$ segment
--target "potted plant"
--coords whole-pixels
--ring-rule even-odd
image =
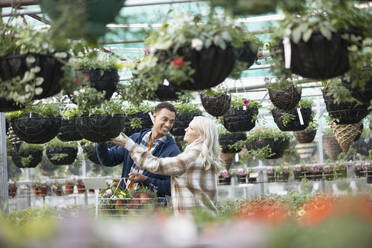
[[[313,111],[308,127],[304,130],[294,132],[295,137],[298,143],[303,144],[305,144],[313,142],[314,139],[317,131],[318,125],[317,121],[314,117],[314,113]]]
[[[331,128],[332,129],[336,139],[342,150],[345,154],[347,153],[350,147],[357,137],[360,136],[361,132],[360,128],[361,124],[360,123],[348,124],[338,124],[334,121],[330,121],[329,124]]]
[[[57,136],[58,139],[62,141],[77,141],[82,139],[82,137],[78,131],[76,127],[76,123],[75,123],[77,115],[78,115],[79,111],[77,108],[73,107],[69,107],[62,111],[61,116],[62,114],[61,124],[59,132]]]
[[[322,140],[323,146],[323,150],[324,148],[325,152],[332,161],[336,161],[337,159],[338,153],[339,155],[342,151],[342,150],[335,137],[331,129],[327,128],[329,129],[324,129],[323,134]]]
[[[294,108],[299,102],[301,100],[302,88],[298,87],[296,87],[295,83],[289,80],[284,80],[277,83],[268,84],[267,88],[269,93],[270,100],[275,107],[281,110],[285,110],[288,111]]]
[[[76,185],[76,181],[72,180],[66,180],[64,185],[65,187],[65,193],[66,195],[73,194],[74,190],[74,186]]]
[[[275,182],[275,168],[268,168],[266,169],[267,181],[270,182]]]
[[[231,181],[231,177],[228,172],[227,170],[221,170],[219,173],[218,180],[218,184],[221,185],[230,185]]]
[[[231,133],[224,130],[219,129],[219,142],[222,149],[221,153],[237,153],[241,151],[245,144],[246,137],[247,137],[245,133]]]
[[[275,171],[275,181],[280,182],[288,182],[289,176],[289,170],[288,166],[280,165]]]
[[[153,203],[153,199],[156,198],[157,195],[156,186],[155,186],[151,184],[150,187],[145,187],[140,185],[134,190],[132,194],[133,198],[135,198],[139,199],[138,203],[141,204],[138,206],[142,207],[146,207],[145,206],[150,204]]]
[[[223,116],[223,124],[228,131],[233,132],[239,132],[248,131],[252,129],[255,125],[255,121],[257,120],[258,110],[261,106],[258,102],[244,98],[238,97],[233,97],[230,108]]]
[[[62,196],[63,194],[63,184],[56,182],[51,186],[53,193],[57,196]]]
[[[33,189],[36,196],[45,197],[47,195],[49,187],[48,186],[46,183],[36,182],[35,182],[31,184],[32,188]]]
[[[199,116],[202,114],[197,104],[185,103],[180,102],[182,103],[176,103],[175,106],[177,112],[176,113],[176,118],[173,127],[170,132],[173,135],[178,136],[182,136],[185,134],[185,130],[188,126],[195,116]]]
[[[337,163],[335,166],[335,174],[336,178],[346,178],[347,176],[347,165],[346,165],[342,163]]]
[[[41,145],[34,144],[30,144],[23,142],[22,143],[19,148],[19,150],[12,150],[11,153],[12,159],[15,165],[19,168],[34,168],[41,162],[42,158],[43,150],[43,146]]]
[[[80,194],[85,193],[86,189],[84,184],[82,180],[80,179],[78,180],[77,181],[77,185],[76,183],[78,193]]]
[[[79,112],[79,116],[75,122],[77,129],[84,139],[99,143],[100,142],[104,142],[112,138],[117,137],[124,127],[125,122],[125,118],[123,114],[123,103],[119,100],[102,101],[103,94],[92,88],[84,88],[74,92],[74,97],[77,101]]]
[[[294,108],[288,111],[277,109],[274,108],[271,112],[273,116],[274,120],[274,121],[278,127],[281,131],[298,131],[306,129],[309,124],[312,114],[311,105],[312,107],[312,101],[311,101],[304,99],[299,102],[299,103],[296,108]],[[298,112],[298,108],[301,113],[303,122],[301,124],[300,118]]]
[[[109,100],[117,89],[117,85],[119,81],[119,77],[118,70],[122,69],[122,64],[119,63],[116,58],[108,54],[104,54],[93,52],[85,54],[83,58],[76,58],[72,61],[73,67],[82,72],[85,77],[84,81],[88,81],[87,86],[84,82],[80,85],[84,87],[88,86],[93,88],[100,92],[104,92],[104,99]]]
[[[355,176],[359,178],[365,176],[365,174],[363,166],[361,163],[356,163],[354,166],[354,170]]]
[[[48,158],[53,164],[58,165],[67,165],[72,164],[75,160],[77,156],[78,149],[77,146],[77,142],[62,142],[55,138],[47,143],[46,146],[46,154]]]
[[[241,167],[234,167],[229,169],[228,174],[231,176],[229,177],[233,176],[237,178],[237,183],[240,184],[246,184],[247,182],[247,172],[245,168]]]
[[[153,124],[150,116],[154,111],[154,107],[148,104],[142,103],[138,105],[129,104],[131,105],[125,107],[124,110],[125,115],[124,118],[124,132],[129,136],[143,129],[148,128],[148,129],[152,128]]]
[[[352,1],[348,1],[344,0],[340,1],[312,0],[306,2],[305,7],[298,12],[292,13],[285,13],[285,18],[280,23],[280,27],[275,29],[274,36],[279,40],[280,44],[285,43],[283,56],[286,66],[294,73],[306,78],[317,79],[327,79],[342,75],[350,68],[348,47],[353,45],[352,40],[365,36],[368,32],[369,28],[367,24],[371,21],[371,16],[366,9],[357,8]]]
[[[42,102],[33,105],[29,105],[22,111],[16,111],[7,115],[11,123],[14,133],[22,140],[28,143],[37,144],[42,144],[49,141],[54,138],[57,134],[59,130],[60,124],[60,118],[56,116],[58,113],[58,105],[54,104],[43,104]]]
[[[16,183],[8,182],[8,195],[10,198],[14,198],[15,197],[17,192],[17,188]]]
[[[174,17],[173,22],[163,24],[159,29],[151,30],[149,35],[145,41],[146,48],[150,49],[151,54],[147,56],[155,56],[155,61],[150,66],[154,67],[157,75],[150,76],[157,79],[164,77],[176,88],[183,90],[204,90],[215,86],[221,83],[233,70],[235,61],[234,47],[237,48],[242,47],[245,36],[241,34],[246,32],[245,27],[241,24],[230,21],[226,21],[224,17],[218,16],[212,11],[208,15],[203,17],[199,15],[193,16],[188,14]]]
[[[330,181],[334,180],[335,177],[334,166],[330,165],[325,165],[323,168],[323,172],[325,180]]]
[[[93,143],[87,140],[85,140],[82,142],[81,143],[85,157],[91,161],[96,164],[100,164],[100,163],[97,156],[96,149],[96,144]],[[111,144],[110,142],[109,144]]]
[[[71,46],[69,41],[62,39],[54,40],[51,33],[41,29],[36,30],[25,22],[20,25],[11,25],[12,19],[6,24],[0,24],[0,29],[2,34],[0,38],[1,43],[0,52],[0,111],[5,112],[21,109],[28,103],[35,99],[40,99],[55,95],[63,89],[70,89],[74,88],[72,69],[67,62],[68,55],[66,52]]]
[[[106,33],[106,25],[114,22],[115,19],[124,5],[125,0],[109,0],[104,2],[98,1],[79,0],[78,2],[69,0],[40,0],[40,6],[43,12],[47,14],[52,20],[52,27],[60,36],[63,35],[76,39],[84,38],[92,42],[94,42]]]
[[[246,146],[248,153],[250,157],[254,157],[257,159],[275,159],[280,158],[283,154],[284,150],[288,148],[289,146],[290,135],[286,133],[273,129],[269,128],[258,128],[254,131],[247,135]]]
[[[293,172],[294,174],[294,179],[298,181],[301,181],[304,177],[305,179],[306,167],[305,165],[304,165],[296,165]]]
[[[210,114],[215,117],[224,115],[230,107],[231,100],[231,96],[227,94],[227,88],[222,86],[221,84],[214,89],[209,89],[201,92],[200,95],[201,102],[206,112]]]

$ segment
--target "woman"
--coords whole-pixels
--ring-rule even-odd
[[[184,139],[188,144],[184,152],[175,157],[161,158],[155,157],[130,139],[123,133],[111,141],[116,144],[125,147],[129,152],[136,165],[154,173],[171,176],[171,188],[172,204],[175,214],[191,211],[193,209],[199,207],[208,208],[212,213],[217,213],[216,205],[217,195],[217,173],[221,164],[220,151],[217,128],[213,120],[209,118],[201,116],[196,116],[190,123],[185,133]]]

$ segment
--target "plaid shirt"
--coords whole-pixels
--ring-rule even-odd
[[[145,169],[154,173],[171,176],[171,196],[173,209],[176,215],[180,213],[188,212],[197,207],[207,208],[216,214],[217,212],[216,206],[217,196],[217,181],[216,170],[212,165],[210,170],[205,170],[200,153],[201,149],[200,145],[196,145],[175,157],[160,158],[152,156],[147,150],[137,144],[130,139],[126,143],[125,148],[129,151],[132,158],[137,165]]]

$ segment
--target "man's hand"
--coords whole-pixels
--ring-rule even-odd
[[[147,176],[145,176],[140,173],[134,172],[135,173],[130,173],[129,176],[129,180],[136,182],[144,182],[147,178]]]
[[[111,142],[117,145],[124,147],[129,138],[122,132],[121,132],[119,136],[110,140],[110,142]]]

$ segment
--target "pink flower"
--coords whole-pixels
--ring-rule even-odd
[[[301,172],[301,167],[300,166],[296,166],[295,169],[295,171],[299,172],[300,170]]]
[[[283,169],[283,173],[288,173],[288,169],[289,171],[288,167],[284,167]]]
[[[144,54],[145,56],[150,54],[150,50],[148,49],[144,49]]]
[[[245,106],[249,104],[249,100],[245,99],[243,102]]]
[[[272,174],[273,172],[272,168],[268,168],[267,171],[267,173]]]

